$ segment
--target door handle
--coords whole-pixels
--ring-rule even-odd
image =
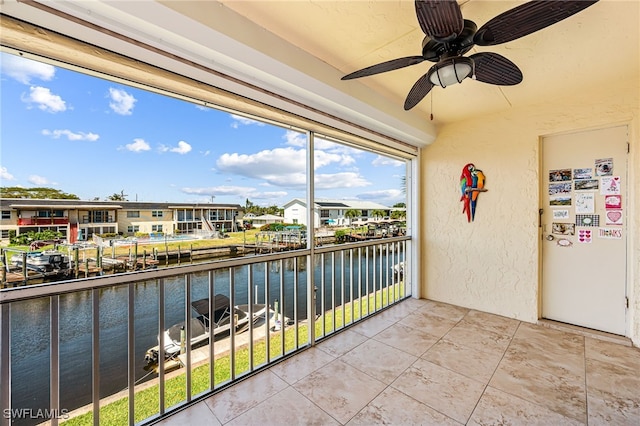
[[[539,210],[539,228],[543,227],[542,226],[542,222],[543,210],[541,207]]]

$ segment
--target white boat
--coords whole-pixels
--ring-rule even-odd
[[[266,305],[262,304],[253,304],[251,310],[252,317],[249,316],[249,305],[237,305],[231,310],[229,297],[219,294],[214,297],[213,310],[213,315],[210,314],[209,297],[192,302],[192,316],[190,320],[191,334],[191,347],[195,348],[209,343],[209,328],[213,327],[214,340],[230,335],[233,317],[233,325],[236,334],[246,331],[251,323],[256,323],[265,319],[267,315],[274,318],[275,312]],[[164,359],[170,359],[175,357],[185,350],[186,336],[185,321],[173,325],[164,332]],[[146,351],[145,358],[146,364],[157,364],[159,360],[159,344]],[[275,318],[270,320],[271,324],[275,324]]]
[[[45,250],[40,252],[36,252],[18,253],[11,256],[10,261],[14,266],[19,267],[23,266],[24,259],[26,259],[26,265],[27,269],[42,273],[59,271],[69,269],[71,264],[68,256],[65,254],[57,250]]]

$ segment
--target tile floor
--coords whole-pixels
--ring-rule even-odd
[[[583,334],[523,322],[433,301],[409,299],[332,337],[328,338],[317,345],[162,421],[162,425],[370,425],[374,424],[469,425],[640,425],[640,349]]]

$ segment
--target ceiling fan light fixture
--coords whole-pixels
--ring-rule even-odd
[[[429,80],[432,84],[440,86],[444,88],[453,84],[460,83],[472,73],[473,67],[473,62],[470,58],[460,56],[443,60],[433,66],[430,72]]]

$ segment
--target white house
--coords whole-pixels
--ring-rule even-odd
[[[369,201],[353,200],[323,199],[314,202],[314,222],[320,226],[329,225],[350,225],[354,223],[364,224],[370,221],[381,220],[389,217],[390,213],[393,209],[384,205]],[[299,198],[295,198],[284,205],[284,218],[286,223],[307,225],[307,208],[306,201]],[[351,219],[347,217],[346,212],[350,210],[357,210],[360,214],[355,218]],[[375,211],[380,211],[384,213],[382,216],[374,216]]]

